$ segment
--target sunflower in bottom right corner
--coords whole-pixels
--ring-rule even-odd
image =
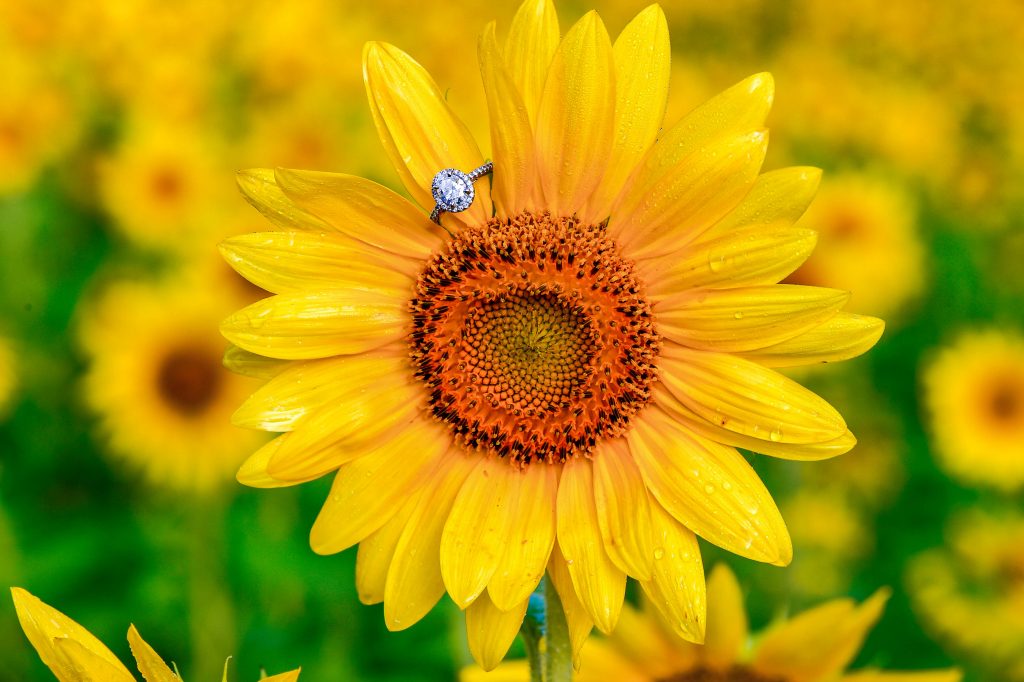
[[[708,608],[706,641],[702,647],[680,639],[661,619],[654,609],[636,609],[624,605],[618,627],[609,638],[590,640],[583,649],[574,682],[960,682],[963,673],[956,669],[906,672],[884,671],[871,668],[850,672],[846,670],[860,650],[865,638],[881,615],[890,592],[883,588],[859,605],[849,598],[834,599],[775,624],[751,638],[739,583],[727,565],[719,564],[710,573],[707,584]],[[464,669],[460,682],[526,682],[529,670],[519,661],[505,664],[489,674],[477,669]]]
[[[989,676],[980,678],[1010,682],[1024,682],[1024,512],[968,508],[954,516],[947,527],[944,546],[928,550],[914,557],[907,566],[906,581],[913,608],[923,626],[949,653]]]

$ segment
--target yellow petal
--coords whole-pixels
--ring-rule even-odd
[[[506,610],[514,608],[531,594],[543,576],[555,541],[555,515],[557,495],[557,468],[541,463],[536,463],[523,470],[516,510],[513,514],[505,547],[497,569],[488,584],[487,590],[497,609]]]
[[[610,559],[604,548],[594,498],[594,484],[591,461],[573,458],[564,465],[558,493],[557,510],[557,527],[558,543],[567,565],[577,595],[598,628],[607,635],[614,629],[623,602],[626,576]]]
[[[271,455],[267,467],[267,474],[280,481],[304,481],[318,478],[375,450],[379,443],[396,437],[413,422],[426,417],[417,404],[417,395],[402,383],[390,384],[394,390],[386,391],[383,380],[374,390],[359,394],[354,398],[350,395],[315,413],[303,423],[303,427],[291,433]]]
[[[332,173],[279,169],[275,173],[276,180],[281,189],[294,204],[323,219],[332,229],[387,253],[419,261],[425,259],[442,245],[442,230],[431,222],[425,215],[408,201],[388,188],[358,176]]]
[[[651,150],[631,181],[641,186],[646,186],[658,181],[687,158],[709,147],[718,140],[741,136],[763,129],[774,98],[774,82],[770,73],[759,73],[747,78],[709,100],[689,113],[668,130]]]
[[[739,584],[734,574],[725,563],[719,563],[713,569],[708,577],[707,588],[707,601],[708,607],[706,636],[702,653],[703,660],[709,665],[721,669],[726,669],[734,665],[740,660],[748,635],[748,623],[742,595]]]
[[[53,642],[54,649],[67,666],[64,675],[57,675],[59,682],[135,682],[135,678],[129,673],[122,673],[123,668],[120,664],[114,665],[95,651],[85,646],[81,641],[67,638],[56,638]]]
[[[221,325],[221,332],[229,341],[246,350],[273,358],[286,359],[309,359],[360,353],[377,348],[404,336],[408,322],[407,301],[373,289],[351,288],[344,290],[329,290],[316,293],[280,294],[253,304],[229,316]]]
[[[590,642],[582,654],[578,673],[572,678],[576,682],[607,682],[611,679],[615,682],[650,682],[661,678],[651,676],[650,668],[660,665],[661,661],[632,661],[624,657],[619,650],[619,634],[621,627],[616,628],[614,644],[610,641],[596,639]],[[625,614],[628,605],[622,609]],[[670,670],[669,675],[676,671]]]
[[[668,513],[661,505],[656,503],[652,505],[651,513],[654,530],[655,557],[653,578],[648,581],[641,580],[640,584],[650,601],[660,612],[664,620],[676,634],[685,640],[699,644],[704,642],[706,603],[704,571],[696,536]]]
[[[609,230],[632,258],[641,259],[677,250],[695,239],[736,206],[753,185],[767,150],[768,136],[764,130],[719,139],[683,159],[655,181],[642,185],[637,181],[613,207]]]
[[[246,200],[276,226],[286,229],[321,230],[331,230],[330,226],[320,219],[294,205],[277,184],[273,169],[258,168],[240,171],[236,176],[237,183]]]
[[[461,489],[443,530],[440,547],[440,561],[443,580],[449,594],[460,608],[465,608],[478,597],[498,568],[518,506],[518,500],[523,474],[505,459],[481,455],[479,462]]]
[[[443,595],[445,590],[440,563],[440,546],[442,533],[458,493],[477,464],[476,453],[465,453],[459,448],[453,448],[438,468],[433,479],[424,492],[396,547],[395,556],[388,571],[385,593],[385,622],[389,630],[402,630],[418,622]]]
[[[297,478],[285,481],[275,478],[269,474],[268,469],[270,461],[286,440],[291,438],[289,433],[271,440],[246,459],[237,472],[236,478],[240,484],[256,488],[274,488],[292,486],[318,478],[319,474],[306,479]]]
[[[539,173],[545,192],[546,205],[555,216],[570,216],[582,209],[604,174],[614,133],[615,95],[614,63],[611,44],[606,29],[596,12],[591,11],[569,30],[555,53],[541,99],[535,129]]]
[[[127,636],[132,653],[136,660],[138,668],[146,682],[180,682],[180,680],[153,649],[141,637],[134,625],[131,625]]]
[[[269,431],[290,431],[306,417],[324,407],[341,402],[359,402],[364,393],[373,389],[380,382],[388,383],[389,387],[412,381],[411,372],[406,354],[400,346],[369,354],[334,357],[293,363],[255,392],[237,409],[231,421],[238,426]]]
[[[133,677],[120,661],[96,638],[83,627],[60,612],[46,604],[22,588],[13,587],[11,591],[18,619],[25,634],[41,659],[61,682],[99,681],[108,682],[133,682]],[[109,673],[106,678],[99,675]]]
[[[616,40],[613,47],[616,93],[614,133],[607,170],[589,204],[585,217],[588,221],[599,222],[608,216],[612,204],[632,172],[654,142],[662,126],[668,95],[671,53],[668,28],[664,13],[659,5],[650,5],[636,16],[625,28]]]
[[[450,436],[436,424],[418,419],[402,430],[399,436],[381,444],[377,450],[342,467],[337,474],[330,493],[312,528],[310,539],[313,550],[320,554],[330,554],[342,551],[362,540],[389,520],[399,507],[401,502],[422,484],[423,476],[428,475],[450,446]]]
[[[580,600],[575,588],[565,559],[562,554],[557,542],[553,548],[551,558],[548,567],[548,576],[558,595],[566,619],[571,644],[573,651],[574,667],[578,670],[580,666],[580,656],[583,645],[586,643],[593,628],[593,622],[584,606]]]
[[[258,379],[267,380],[275,376],[292,363],[289,361],[270,358],[250,352],[233,345],[229,345],[224,354],[222,362],[225,368],[234,373]]]
[[[774,95],[774,81],[769,73],[760,73],[748,78],[716,96],[688,114],[668,130],[648,153],[619,195],[616,204],[634,204],[660,182],[677,173],[688,158],[714,147],[723,140],[747,135],[763,129]],[[618,215],[617,208],[613,208],[610,227],[615,235],[621,228],[615,224],[628,216]]]
[[[537,206],[534,191],[537,182],[535,145],[528,112],[497,45],[495,34],[495,23],[490,22],[480,37],[478,52],[483,83],[488,105],[491,139],[495,165],[492,193],[497,215],[503,218]]]
[[[408,259],[386,255],[341,234],[321,232],[271,232],[246,234],[230,238],[220,244],[220,251],[227,262],[243,277],[261,288],[274,293],[286,293],[322,289],[337,289],[351,286],[378,288],[396,296],[410,296],[420,264]]]
[[[777,344],[739,354],[743,357],[768,367],[790,367],[840,361],[859,356],[874,346],[880,338],[886,325],[881,319],[844,312],[840,312],[827,320],[799,335]]]
[[[695,289],[666,298],[656,305],[657,328],[666,338],[688,347],[703,350],[730,352],[750,351],[783,342],[803,333],[835,315],[850,300],[848,292],[818,287],[787,285],[767,285],[724,289]]]
[[[466,623],[469,649],[477,663],[486,671],[493,670],[503,659],[519,631],[527,609],[528,598],[510,610],[502,611],[495,606],[487,594],[483,592],[466,610]]]
[[[747,461],[734,449],[704,439],[692,433],[658,408],[653,406],[645,411],[628,437],[629,445],[649,491],[674,518],[701,537],[729,551],[754,560],[780,565],[787,565],[792,557],[792,545],[783,520],[771,496]]]
[[[590,642],[584,653],[579,680],[591,679],[599,682],[603,664],[612,664],[612,658],[618,659],[614,666],[619,669],[628,660],[644,671],[643,681],[669,679],[675,673],[696,664],[696,659],[688,653],[693,648],[680,641],[675,634],[668,635],[662,627],[657,614],[651,614],[645,597],[644,611],[634,608],[627,602],[623,606],[613,640],[614,650],[594,655],[599,649],[606,648],[601,640]],[[629,679],[630,673],[624,672],[623,677]]]
[[[637,264],[641,278],[647,283],[650,298],[657,300],[698,287],[742,287],[777,283],[796,270],[812,252],[817,242],[817,233],[809,229],[789,227],[765,227],[759,226],[729,232],[714,239],[702,239],[682,251],[641,261]]]
[[[552,60],[559,44],[560,32],[557,13],[551,0],[525,0],[519,8],[512,21],[506,45],[505,54],[510,74],[516,84],[529,113],[531,121],[536,121],[541,97]]]
[[[301,668],[295,670],[267,677],[259,682],[298,682],[299,677],[301,670]]]
[[[396,547],[400,538],[405,530],[416,507],[424,492],[418,491],[401,503],[398,511],[380,528],[372,533],[359,543],[356,564],[356,583],[359,599],[364,604],[376,604],[385,601],[386,582],[389,569],[395,557]]]
[[[726,234],[734,230],[754,225],[763,226],[792,226],[805,212],[816,194],[822,175],[820,169],[809,167],[789,167],[765,173],[758,177],[750,191],[735,209],[714,226],[710,232],[717,236]]]
[[[484,159],[467,126],[450,110],[442,92],[424,68],[404,52],[390,44],[371,42],[366,44],[363,54],[364,76],[371,111],[382,143],[408,191],[421,206],[429,211],[434,205],[431,189],[433,177],[442,168],[455,168],[467,172],[483,165]],[[471,207],[458,215],[460,220],[470,225],[482,224],[492,215],[488,181],[476,182],[476,197]]]
[[[661,361],[663,383],[677,400],[695,413],[725,429],[761,440],[804,444],[825,442],[841,437],[848,430],[840,414],[820,397],[777,372],[745,359],[726,354],[690,350],[673,344],[666,344]]]
[[[768,630],[759,641],[753,660],[753,667],[759,672],[783,677],[794,682],[814,682],[837,677],[858,653],[868,633],[880,617],[890,593],[884,588],[858,607],[849,600],[836,600],[802,613]]]
[[[607,442],[593,457],[594,495],[599,525],[605,549],[613,563],[626,573],[642,580],[648,580],[652,577],[654,557],[653,532],[651,526],[650,505],[647,491],[638,468],[622,438]]]
[[[798,444],[765,440],[744,435],[721,427],[698,415],[684,406],[662,387],[655,388],[657,403],[668,411],[689,429],[706,438],[724,444],[779,458],[803,461],[815,461],[827,459],[846,453],[856,445],[856,437],[848,430],[833,440],[807,444]]]
[[[939,670],[904,672],[869,670],[862,670],[842,676],[841,682],[960,682],[963,678],[963,672],[957,669],[945,669]]]
[[[525,659],[518,660],[505,662],[492,671],[486,671],[475,665],[466,666],[459,671],[459,682],[530,682],[530,669],[529,662]]]

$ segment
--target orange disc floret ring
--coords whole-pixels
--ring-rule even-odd
[[[494,167],[491,161],[467,173],[451,168],[441,170],[434,176],[431,186],[431,192],[436,204],[429,218],[434,222],[440,225],[440,215],[445,212],[454,213],[465,211],[471,206],[475,198],[475,181],[493,172]]]

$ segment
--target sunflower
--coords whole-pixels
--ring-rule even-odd
[[[679,639],[656,612],[624,607],[620,626],[610,638],[590,642],[584,650],[576,682],[959,682],[962,673],[952,669],[923,672],[890,672],[871,669],[849,672],[845,670],[859,652],[864,640],[881,615],[889,594],[883,589],[858,606],[850,599],[836,599],[774,624],[756,636],[752,645],[740,587],[734,575],[724,564],[718,564],[708,577],[708,633],[703,648]],[[516,682],[528,680],[526,669],[516,662],[488,674],[469,668],[462,673],[462,682]]]
[[[162,283],[114,282],[83,308],[79,336],[90,365],[84,380],[84,400],[100,418],[100,426],[113,453],[143,472],[154,485],[202,491],[227,482],[246,454],[263,441],[258,434],[229,425],[231,411],[255,388],[250,380],[222,369],[223,341],[212,331],[219,320],[240,299],[219,294],[202,279],[182,277]]]
[[[1019,490],[1024,483],[1024,338],[1019,333],[1007,330],[969,331],[951,345],[941,350],[924,371],[925,402],[930,413],[934,447],[939,464],[951,476],[967,484],[985,486],[1008,492]]]
[[[883,322],[840,311],[849,296],[842,291],[774,284],[798,267],[814,246],[814,232],[791,226],[812,199],[820,174],[809,168],[789,168],[758,176],[767,141],[764,122],[773,97],[773,80],[765,73],[748,78],[697,109],[658,137],[666,101],[670,53],[664,13],[655,5],[641,12],[612,44],[597,13],[588,13],[561,38],[550,0],[529,0],[519,9],[502,50],[492,22],[479,39],[480,64],[488,100],[494,163],[493,188],[481,181],[468,211],[442,215],[443,230],[429,220],[432,178],[441,168],[478,168],[486,159],[425,69],[389,44],[370,43],[364,49],[364,74],[370,105],[382,142],[415,203],[358,176],[279,169],[242,172],[241,190],[277,229],[226,240],[222,252],[242,275],[276,295],[228,317],[221,330],[238,349],[230,360],[277,373],[235,413],[236,424],[284,433],[247,460],[238,479],[256,487],[293,485],[337,471],[334,485],[310,535],[313,550],[328,555],[359,544],[357,586],[363,602],[383,602],[387,627],[401,630],[418,621],[446,591],[466,613],[471,650],[487,668],[497,664],[514,638],[532,592],[547,569],[558,589],[578,649],[593,625],[608,633],[618,620],[627,574],[635,577],[682,636],[699,642],[704,635],[704,577],[696,535],[751,559],[785,566],[792,559],[790,538],[773,499],[737,447],[805,461],[847,452],[855,441],[842,418],[828,403],[771,368],[844,359],[866,351],[879,338]]]
[[[992,675],[986,678],[1017,682],[1024,681],[1024,517],[1019,512],[1001,515],[969,509],[955,518],[949,528],[947,546],[919,554],[908,564],[907,581],[914,608],[924,625],[949,649]]]
[[[18,618],[26,636],[41,658],[60,682],[135,682],[135,678],[105,645],[79,624],[23,589],[14,587],[12,594]],[[133,624],[129,629],[127,637],[139,671],[147,682],[180,682],[181,677],[164,662],[160,657],[142,638]],[[265,682],[297,682],[299,675],[299,669],[265,678]],[[228,679],[225,667],[224,682]]]
[[[125,135],[114,152],[99,162],[99,190],[106,210],[112,218],[115,228],[133,242],[144,247],[163,250],[180,250],[191,245],[217,227],[230,205],[221,179],[227,155],[218,143],[191,126],[170,119],[164,120],[141,117],[128,125]]]
[[[901,312],[924,288],[924,251],[917,234],[915,209],[911,198],[897,186],[879,177],[863,173],[846,173],[824,184],[815,201],[799,223],[819,232],[818,247],[813,255],[786,280],[793,283],[832,287],[854,291],[858,307],[873,314],[887,316]]]

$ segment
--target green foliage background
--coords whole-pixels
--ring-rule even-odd
[[[328,490],[328,480],[269,492],[228,485],[216,499],[200,499],[155,488],[111,462],[78,387],[85,366],[72,335],[76,307],[93,281],[112,261],[157,266],[117,235],[89,180],[77,182],[84,148],[104,146],[109,127],[102,116],[78,148],[42,162],[30,186],[0,196],[0,331],[15,341],[18,387],[0,432],[0,584],[22,586],[86,626],[124,660],[131,660],[125,636],[130,621],[166,659],[176,661],[188,680],[216,679],[225,656],[232,655],[237,680],[255,680],[261,667],[276,673],[302,665],[304,680],[445,680],[468,661],[461,615],[447,600],[412,630],[387,633],[380,606],[360,606],[354,586],[355,550],[324,558],[309,550],[306,534]],[[921,299],[890,327],[878,348],[843,369],[812,377],[809,383],[841,406],[855,432],[882,410],[900,435],[905,484],[872,518],[873,553],[850,566],[850,594],[861,600],[883,584],[896,590],[882,621],[872,634],[857,662],[901,669],[940,667],[954,662],[918,623],[903,586],[908,559],[944,542],[944,523],[955,510],[976,506],[1020,508],[1019,500],[1003,500],[952,482],[937,470],[921,406],[919,369],[929,354],[964,328],[994,326],[1019,330],[1023,321],[1019,195],[978,207],[950,207],[944,183],[845,139],[781,139],[788,158],[830,169],[882,167],[920,201],[918,231],[927,251],[928,287]],[[809,39],[792,28],[805,3],[732,2],[665,5],[673,33],[675,59],[690,62],[722,89],[750,71],[766,68],[784,47]],[[449,45],[416,48],[415,25],[424,9],[406,16],[382,5],[372,34],[350,39],[409,38],[411,52],[430,67],[456,57],[472,68],[478,17],[493,15],[504,28],[515,8],[507,1],[485,11],[468,8]],[[705,546],[706,565],[727,560],[742,579],[755,626],[809,605],[786,570],[756,565]],[[957,101],[888,52],[884,33],[875,45],[817,45],[821,50],[870,51],[870,59],[849,59],[863,69],[868,61],[883,78],[919,82],[934,95],[934,106],[986,112],[991,103]],[[0,679],[29,681],[52,679],[24,639],[9,603],[0,607]],[[755,467],[780,499],[807,483],[802,465],[751,456]],[[1011,186],[1023,179],[1007,137],[984,141],[1000,154],[993,172]],[[642,3],[596,2],[614,33]],[[353,121],[366,117],[364,101],[357,90],[341,104]],[[564,27],[587,8],[577,1],[560,6]],[[1021,50],[1008,35],[990,46],[1010,57]],[[960,133],[970,146],[974,114],[964,113]],[[340,157],[334,170],[351,170],[367,161]],[[365,135],[365,128],[339,121],[341,135]],[[368,173],[394,185],[393,176],[371,169]],[[697,102],[674,102],[669,109],[683,111]],[[972,668],[970,681],[993,680]],[[779,82],[779,99],[786,97],[787,82]],[[928,52],[919,61],[936,68]],[[874,3],[862,3],[869,19]]]

